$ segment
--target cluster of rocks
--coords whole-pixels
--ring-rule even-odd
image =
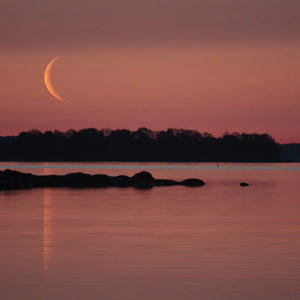
[[[155,179],[149,172],[140,172],[131,177],[123,175],[117,176],[111,176],[100,174],[93,175],[82,173],[72,173],[64,175],[36,175],[29,173],[24,173],[8,169],[0,172],[0,190],[19,189],[25,188],[48,187],[96,188],[113,187],[134,187],[140,189],[145,189],[157,186],[179,186],[177,185],[192,187],[197,187],[202,186],[206,183],[200,179],[192,178],[181,181],[170,180],[166,179]]]

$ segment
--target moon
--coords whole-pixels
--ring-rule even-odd
[[[52,68],[54,64],[60,57],[58,56],[54,58],[53,58],[47,66],[45,70],[44,77],[44,82],[46,87],[48,91],[52,96],[58,100],[63,102],[70,103],[70,101],[60,96],[56,91],[52,84],[50,76]]]

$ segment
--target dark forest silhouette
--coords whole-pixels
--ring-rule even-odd
[[[55,131],[47,131],[43,133],[37,130],[33,130],[21,133],[17,136],[0,137],[0,160],[5,161],[165,161],[169,162],[182,161],[193,161],[197,162],[208,161],[233,162],[264,162],[279,161],[280,147],[269,134],[252,134],[240,133],[226,134],[218,138],[206,133],[201,133],[195,130],[171,129],[164,131],[152,131],[146,128],[140,128],[136,131],[103,129],[99,130],[92,128],[77,131],[71,130],[65,132]]]

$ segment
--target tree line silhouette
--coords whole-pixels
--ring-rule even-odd
[[[98,130],[93,128],[78,130],[70,130],[63,132],[55,130],[43,132],[36,130],[22,132],[17,136],[0,137],[0,160],[5,161],[162,161],[173,162],[177,161],[190,162],[214,161],[227,162],[262,162],[279,161],[280,147],[268,134],[225,133],[222,137],[215,137],[207,133],[201,133],[195,130],[175,129],[171,128],[164,131],[155,131],[145,128],[140,128],[135,131],[124,129],[113,130],[107,129]]]

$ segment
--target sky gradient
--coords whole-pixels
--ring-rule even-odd
[[[281,1],[277,0],[192,0],[188,1],[168,0],[84,0],[36,1],[2,0],[0,13],[0,135],[16,134],[23,130],[36,128],[41,130],[54,129],[64,130],[90,127],[103,128],[122,128],[135,129],[143,126],[153,129],[162,129],[173,127],[206,131],[218,136],[225,132],[267,132],[280,142],[300,142],[300,39],[300,8],[298,0]],[[71,103],[61,103],[48,93],[43,82],[44,71],[48,63],[56,56],[61,56],[54,66],[51,79],[56,90],[63,98],[70,99]]]

